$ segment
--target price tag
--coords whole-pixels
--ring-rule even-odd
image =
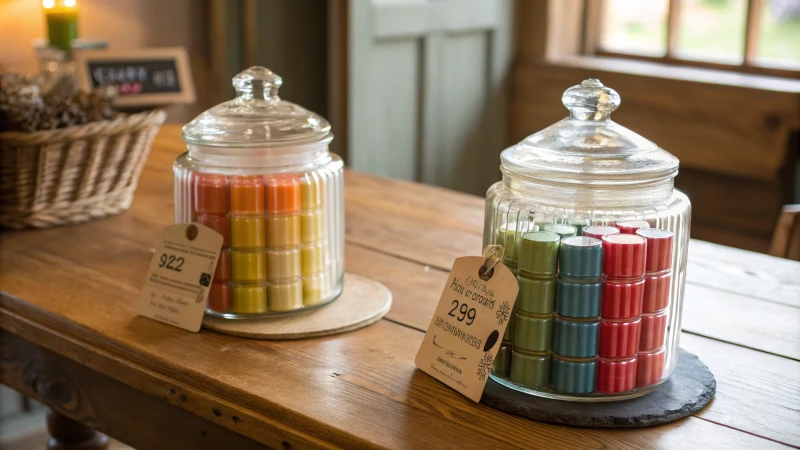
[[[502,264],[503,248],[499,246],[488,246],[483,257],[462,257],[456,259],[436,309],[415,360],[415,366],[476,402],[480,400],[494,359],[500,347],[501,340],[510,319],[519,288],[516,278],[511,271]]]
[[[208,292],[211,285],[223,239],[221,235],[213,229],[199,224],[192,223],[172,225],[165,228],[150,265],[140,299],[137,314],[194,332],[200,331]]]

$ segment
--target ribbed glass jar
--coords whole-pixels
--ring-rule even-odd
[[[567,90],[562,99],[571,116],[505,150],[500,157],[503,180],[489,188],[486,198],[484,245],[497,244],[505,247],[505,263],[518,277],[520,292],[491,377],[506,386],[532,395],[574,401],[601,401],[620,400],[647,394],[669,377],[677,363],[691,213],[690,199],[672,186],[678,167],[677,159],[653,143],[611,121],[610,114],[620,103],[619,95],[593,78]]]
[[[280,99],[276,93],[283,80],[267,69],[255,66],[237,75],[232,81],[238,96],[203,113],[183,128],[183,137],[188,151],[177,158],[174,164],[175,186],[175,223],[196,222],[210,227],[223,234],[223,247],[213,279],[206,310],[207,314],[230,319],[255,318],[291,313],[320,306],[334,300],[341,293],[344,267],[344,234],[343,161],[327,148],[333,136],[325,119],[298,106]]]

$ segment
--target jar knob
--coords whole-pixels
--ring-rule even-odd
[[[591,78],[583,81],[580,85],[573,86],[566,90],[562,96],[562,102],[566,108],[570,110],[572,117],[579,120],[608,120],[612,112],[620,105],[621,100],[617,92],[610,88],[604,86],[598,79]]]
[[[282,78],[267,68],[259,66],[253,66],[239,73],[233,78],[232,83],[238,97],[250,99],[267,99],[277,96],[278,89],[282,84]]]

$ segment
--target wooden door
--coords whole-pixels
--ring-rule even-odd
[[[387,176],[423,182],[482,195],[488,186],[499,178],[499,153],[506,143],[506,80],[510,58],[510,1],[503,0],[350,0],[348,11],[348,34],[347,127],[349,164],[356,169]]]

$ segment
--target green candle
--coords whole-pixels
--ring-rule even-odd
[[[50,46],[56,48],[69,52],[72,46],[72,41],[78,37],[78,28],[77,24],[78,12],[75,6],[75,0],[65,0],[57,2],[53,0],[45,0],[43,4],[45,8],[45,12],[48,40]]]
[[[571,237],[577,235],[577,229],[575,226],[564,224],[551,224],[543,226],[543,230],[558,234],[562,239],[567,237]]]
[[[558,265],[558,255],[559,245],[561,237],[555,233],[544,231],[535,231],[522,234],[520,238],[518,267],[520,273],[543,276],[556,274]]]
[[[546,386],[550,383],[551,363],[551,356],[547,353],[530,353],[522,351],[516,348],[512,348],[510,377],[511,381],[529,387],[541,387]]]

